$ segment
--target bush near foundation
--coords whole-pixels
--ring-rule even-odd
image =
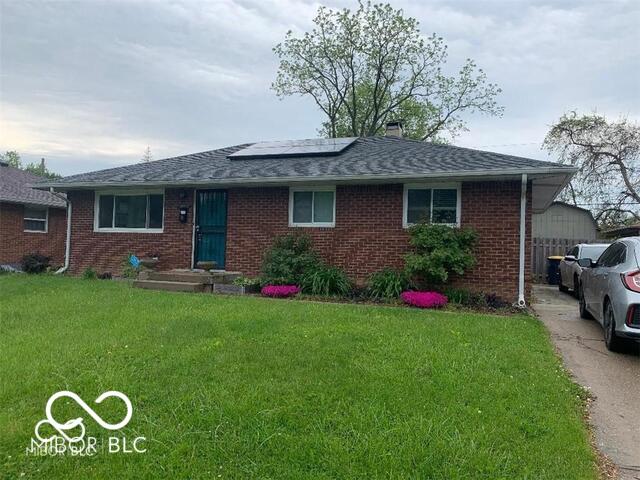
[[[261,277],[263,284],[276,285],[301,285],[306,275],[315,270],[317,270],[321,263],[318,254],[313,250],[311,240],[307,235],[300,235],[290,234],[276,238],[273,245],[265,254],[261,271]]]
[[[265,285],[261,290],[261,294],[264,296],[276,298],[285,298],[294,296],[300,293],[300,288],[296,285]]]
[[[51,258],[41,254],[37,253],[33,253],[23,256],[21,263],[21,267],[24,272],[32,274],[38,274],[47,271],[50,266]]]
[[[419,224],[409,228],[410,242],[414,251],[405,256],[406,269],[409,275],[417,277],[427,285],[437,286],[447,284],[452,274],[462,275],[475,265],[475,256],[473,250],[477,242],[477,233],[470,229],[462,229],[445,225],[433,224]]]
[[[400,297],[403,302],[408,305],[420,308],[439,308],[445,306],[447,303],[447,297],[437,292],[427,291],[406,291],[401,294]]]

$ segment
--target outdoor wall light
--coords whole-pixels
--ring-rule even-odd
[[[180,208],[179,206],[179,219],[180,223],[185,223],[187,222],[188,216],[189,207],[185,206],[181,206]]]

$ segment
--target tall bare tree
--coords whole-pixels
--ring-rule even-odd
[[[550,152],[558,154],[561,162],[577,166],[580,170],[563,194],[564,198],[575,204],[585,205],[593,209],[597,222],[604,226],[615,226],[630,220],[640,222],[640,126],[623,118],[616,121],[608,121],[603,115],[593,114],[580,116],[574,111],[562,116],[557,123],[552,126],[546,137],[543,146]]]
[[[435,35],[425,38],[420,32],[418,22],[387,4],[360,3],[356,11],[336,10],[320,7],[314,20],[315,28],[299,37],[289,30],[283,42],[275,46],[274,51],[280,61],[279,69],[272,87],[280,97],[298,94],[311,97],[326,117],[320,132],[329,137],[350,136],[368,136],[380,134],[389,120],[404,120],[408,137],[431,141],[443,141],[447,135],[453,137],[467,127],[462,114],[477,112],[492,115],[501,115],[503,108],[497,104],[496,98],[501,90],[494,84],[488,82],[486,75],[472,60],[467,60],[456,76],[448,76],[442,71],[447,59],[447,48],[442,38]]]

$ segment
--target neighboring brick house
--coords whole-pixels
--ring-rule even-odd
[[[39,253],[50,257],[53,265],[62,265],[64,261],[66,232],[66,203],[62,195],[35,189],[30,185],[43,181],[43,178],[10,166],[6,163],[0,161],[0,264],[16,265],[20,263],[23,256],[33,253]]]
[[[472,289],[495,293],[508,300],[525,297],[528,286],[532,210],[543,211],[576,170],[553,163],[457,147],[431,144],[391,136],[379,137],[258,143],[243,145],[67,177],[44,185],[66,193],[72,205],[70,256],[70,272],[78,274],[88,267],[117,274],[127,253],[159,256],[159,269],[192,268],[198,260],[214,260],[222,268],[252,275],[258,274],[264,253],[278,235],[296,231],[308,233],[325,260],[342,268],[355,280],[363,283],[370,274],[386,266],[400,267],[409,248],[406,226],[422,220],[474,228],[479,234],[476,267],[455,282]]]

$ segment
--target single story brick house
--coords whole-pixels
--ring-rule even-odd
[[[6,162],[0,162],[0,264],[18,265],[24,255],[38,253],[51,257],[53,265],[63,265],[65,253],[66,223],[66,204],[64,196],[32,188],[31,185],[43,180],[42,178],[20,169],[11,167]]]
[[[409,248],[407,226],[422,220],[474,228],[479,234],[476,267],[456,281],[469,288],[496,293],[504,299],[525,301],[530,268],[531,214],[546,208],[575,172],[575,168],[547,162],[452,146],[426,143],[402,138],[393,124],[386,136],[256,143],[236,146],[71,176],[40,185],[66,194],[70,202],[69,272],[79,274],[87,267],[117,273],[127,253],[158,256],[160,269],[191,268],[200,260],[214,260],[220,268],[257,276],[265,250],[270,247],[275,237],[290,232],[307,232],[326,261],[344,269],[355,281],[364,282],[370,274],[387,266],[400,267]]]

